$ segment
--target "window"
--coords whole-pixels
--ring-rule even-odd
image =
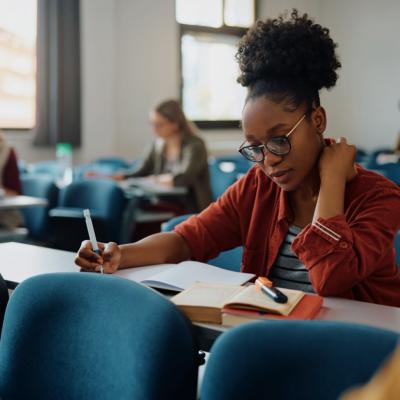
[[[0,128],[19,129],[30,129],[35,125],[36,91],[36,34],[37,0],[0,0]]]
[[[181,74],[181,95],[183,108],[188,118],[192,120],[201,128],[237,128],[246,94],[246,89],[236,82],[239,71],[235,56],[239,39],[245,34],[247,29],[255,21],[255,0],[176,0],[176,18],[180,26]]]

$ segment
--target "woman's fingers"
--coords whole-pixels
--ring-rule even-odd
[[[96,270],[97,266],[100,266],[103,262],[103,258],[92,250],[92,246],[89,240],[83,241],[75,259],[75,264],[86,270],[92,270],[90,271]],[[101,252],[105,246],[101,243],[97,243]]]

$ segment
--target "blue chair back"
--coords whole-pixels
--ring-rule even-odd
[[[203,380],[200,396],[202,400],[271,399],[291,400],[296,399],[335,400],[349,387],[367,382],[382,363],[393,351],[398,340],[398,335],[388,331],[361,325],[323,321],[259,321],[234,328],[222,334],[213,345]]]
[[[393,149],[387,148],[381,148],[375,150],[365,157],[363,161],[365,162],[365,167],[368,169],[380,169],[381,165],[377,163],[377,159],[380,154],[393,154]]]
[[[45,161],[41,161],[34,163],[30,164],[27,166],[27,170],[28,174],[39,174],[46,175],[54,179],[55,179],[60,175],[61,169],[59,162],[56,160],[43,160]]]
[[[123,214],[126,204],[126,200],[123,192],[116,182],[108,180],[93,179],[95,180],[84,180],[74,182],[60,191],[59,202],[57,207],[49,211],[53,230],[53,246],[60,249],[75,251],[83,240],[88,239],[88,236],[83,218],[83,209],[87,208],[90,209],[97,238],[97,240],[105,242],[112,241],[120,241],[123,222]]]
[[[398,185],[400,185],[400,163],[389,163],[385,164],[379,165],[379,170],[383,171],[384,175],[390,180],[392,181]]]
[[[215,200],[223,194],[227,188],[235,182],[241,174],[246,173],[250,167],[250,164],[243,157],[239,156],[210,157],[208,161],[210,182],[213,200]]]
[[[89,180],[87,181],[74,182],[61,190],[58,207],[87,208],[91,209],[96,216],[112,221],[119,224],[125,202],[123,191],[114,181],[108,180]]]
[[[243,252],[242,246],[240,246],[235,248],[221,252],[216,258],[206,261],[211,265],[230,270],[235,271],[240,271],[241,263]],[[194,214],[187,214],[185,215],[177,216],[162,224],[160,229],[164,232],[168,232],[173,230],[175,226],[184,221]]]
[[[38,175],[23,175],[21,178],[22,190],[23,194],[34,197],[45,198],[48,202],[48,206],[38,206],[22,209],[26,228],[27,227],[29,233],[29,237],[34,240],[46,242],[50,233],[48,210],[56,206],[58,199],[59,190],[51,177]]]
[[[97,164],[108,165],[113,167],[116,169],[125,169],[130,167],[130,163],[129,163],[125,160],[123,158],[117,157],[101,157],[103,158],[98,158],[93,162]]]
[[[124,400],[195,399],[196,391],[198,354],[189,324],[186,319],[171,302],[152,290],[128,280],[111,276],[75,272],[77,273],[46,274],[27,279],[18,286],[8,304],[5,315],[0,350],[0,398],[5,399],[78,400],[85,399],[108,400]]]
[[[395,238],[394,249],[395,247],[396,261],[397,265],[400,269],[400,232],[399,230]]]

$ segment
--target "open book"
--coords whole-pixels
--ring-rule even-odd
[[[203,263],[194,261],[185,261],[178,264],[166,264],[154,266],[150,266],[121,270],[117,271],[116,275],[139,282],[154,288],[179,292],[188,288],[197,282],[227,284],[239,286],[254,278],[254,274],[230,271]]]
[[[318,305],[317,308],[321,308],[322,299],[317,296],[311,296],[297,290],[285,289],[280,289],[288,298],[288,303],[277,303],[267,296],[253,285],[246,286],[198,283],[170,299],[193,321],[202,322],[223,323],[223,314],[234,313],[244,313],[249,321],[253,319],[257,319],[261,316],[274,315],[288,318],[294,314],[297,306],[301,304],[303,298],[316,297]],[[299,315],[299,319],[307,319],[308,313],[303,311],[302,315]]]

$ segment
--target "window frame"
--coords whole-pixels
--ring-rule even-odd
[[[215,35],[224,35],[237,36],[239,40],[250,28],[226,25],[224,16],[225,2],[224,0],[222,1],[223,11],[223,25],[217,28],[213,27],[198,25],[182,24],[177,21],[179,28],[179,94],[181,103],[183,106],[183,72],[182,67],[183,61],[182,56],[182,37],[187,33],[207,33]],[[193,120],[192,122],[200,129],[208,130],[215,129],[240,129],[240,120]],[[254,21],[256,21],[258,13],[258,4],[257,0],[253,0],[254,9]]]

